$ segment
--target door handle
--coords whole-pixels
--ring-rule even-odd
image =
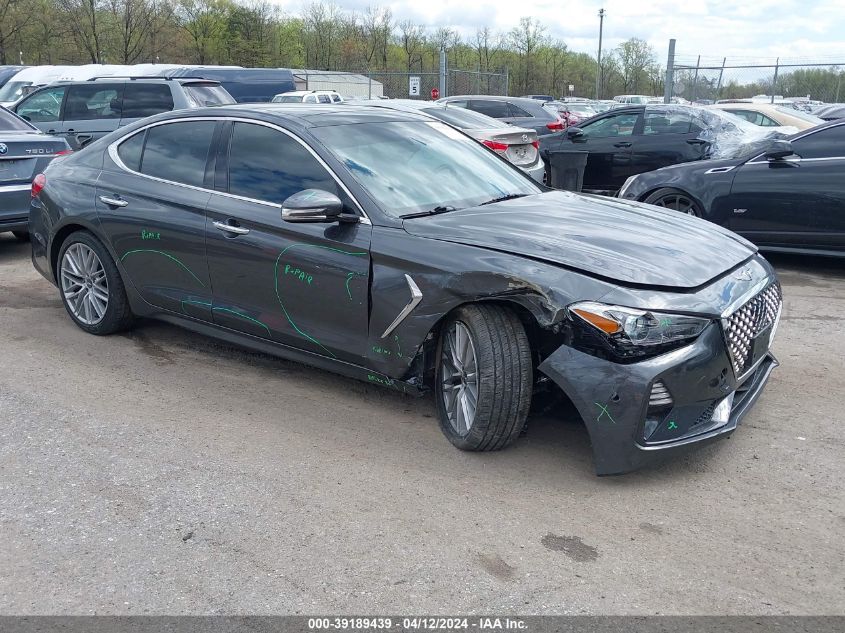
[[[708,141],[701,139],[695,138],[697,139],[690,139],[686,140],[686,143],[693,145],[701,145],[706,144],[709,142]]]
[[[250,231],[249,229],[218,221],[214,221],[213,224],[219,230],[237,235],[247,235]]]
[[[621,148],[626,148],[631,147],[632,143],[630,142],[619,142],[614,144],[614,147]]]
[[[128,206],[129,202],[125,200],[119,198],[115,198],[106,196],[99,196],[99,200],[105,204],[111,207],[124,207]]]

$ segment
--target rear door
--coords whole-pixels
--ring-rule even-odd
[[[780,160],[770,161],[761,156],[751,160],[738,168],[734,177],[729,204],[731,215],[729,228],[760,244],[798,248],[815,248],[845,251],[845,123],[811,132],[791,142],[796,155]]]
[[[236,120],[229,129],[228,152],[216,169],[215,188],[219,190],[208,202],[208,246],[210,273],[214,290],[213,319],[218,325],[332,358],[362,364],[367,350],[371,224],[367,223],[292,223],[281,220],[281,203],[294,193],[311,188],[325,190],[342,197],[350,214],[359,212],[324,164],[297,137],[274,126]]]
[[[62,132],[73,149],[79,149],[115,130],[120,124],[124,91],[124,82],[118,83],[92,81],[81,84],[70,85],[65,99]]]
[[[632,139],[632,151],[630,175],[650,171],[670,165],[704,159],[707,144],[698,138],[701,129],[693,120],[688,112],[674,108],[647,107],[645,111],[642,130],[637,130]]]
[[[159,308],[211,322],[211,288],[205,252],[205,208],[210,195],[212,172],[209,163],[218,123],[212,120],[170,122],[152,126],[133,135],[112,148],[98,182],[95,202],[102,228],[130,282],[148,303]]]
[[[608,115],[591,121],[580,127],[584,134],[569,140],[564,133],[559,149],[564,150],[588,151],[588,158],[583,181],[583,190],[617,191],[632,172],[632,149],[636,131],[641,130],[641,111],[627,111]]]

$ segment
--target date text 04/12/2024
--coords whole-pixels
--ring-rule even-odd
[[[378,617],[329,617],[325,618],[308,618],[308,630],[390,630],[394,629],[405,630],[465,630],[469,629],[488,630],[523,630],[527,628],[526,622],[518,618],[482,617],[471,618],[459,617],[408,617],[400,618]]]

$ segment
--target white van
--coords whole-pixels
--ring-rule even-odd
[[[0,104],[8,106],[16,102],[30,90],[36,87],[56,81],[73,66],[58,66],[44,65],[25,68],[13,76],[0,90]]]
[[[86,64],[77,66],[67,66],[65,70],[58,79],[58,81],[83,81],[91,79],[95,77],[126,77],[130,76],[132,66],[127,65],[99,64]]]

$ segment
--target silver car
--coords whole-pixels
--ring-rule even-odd
[[[418,111],[438,119],[455,127],[474,138],[524,171],[536,181],[543,183],[544,165],[539,156],[539,143],[536,131],[511,125],[476,112],[457,106],[426,101],[392,99],[386,100],[371,101],[367,103],[389,109]]]

